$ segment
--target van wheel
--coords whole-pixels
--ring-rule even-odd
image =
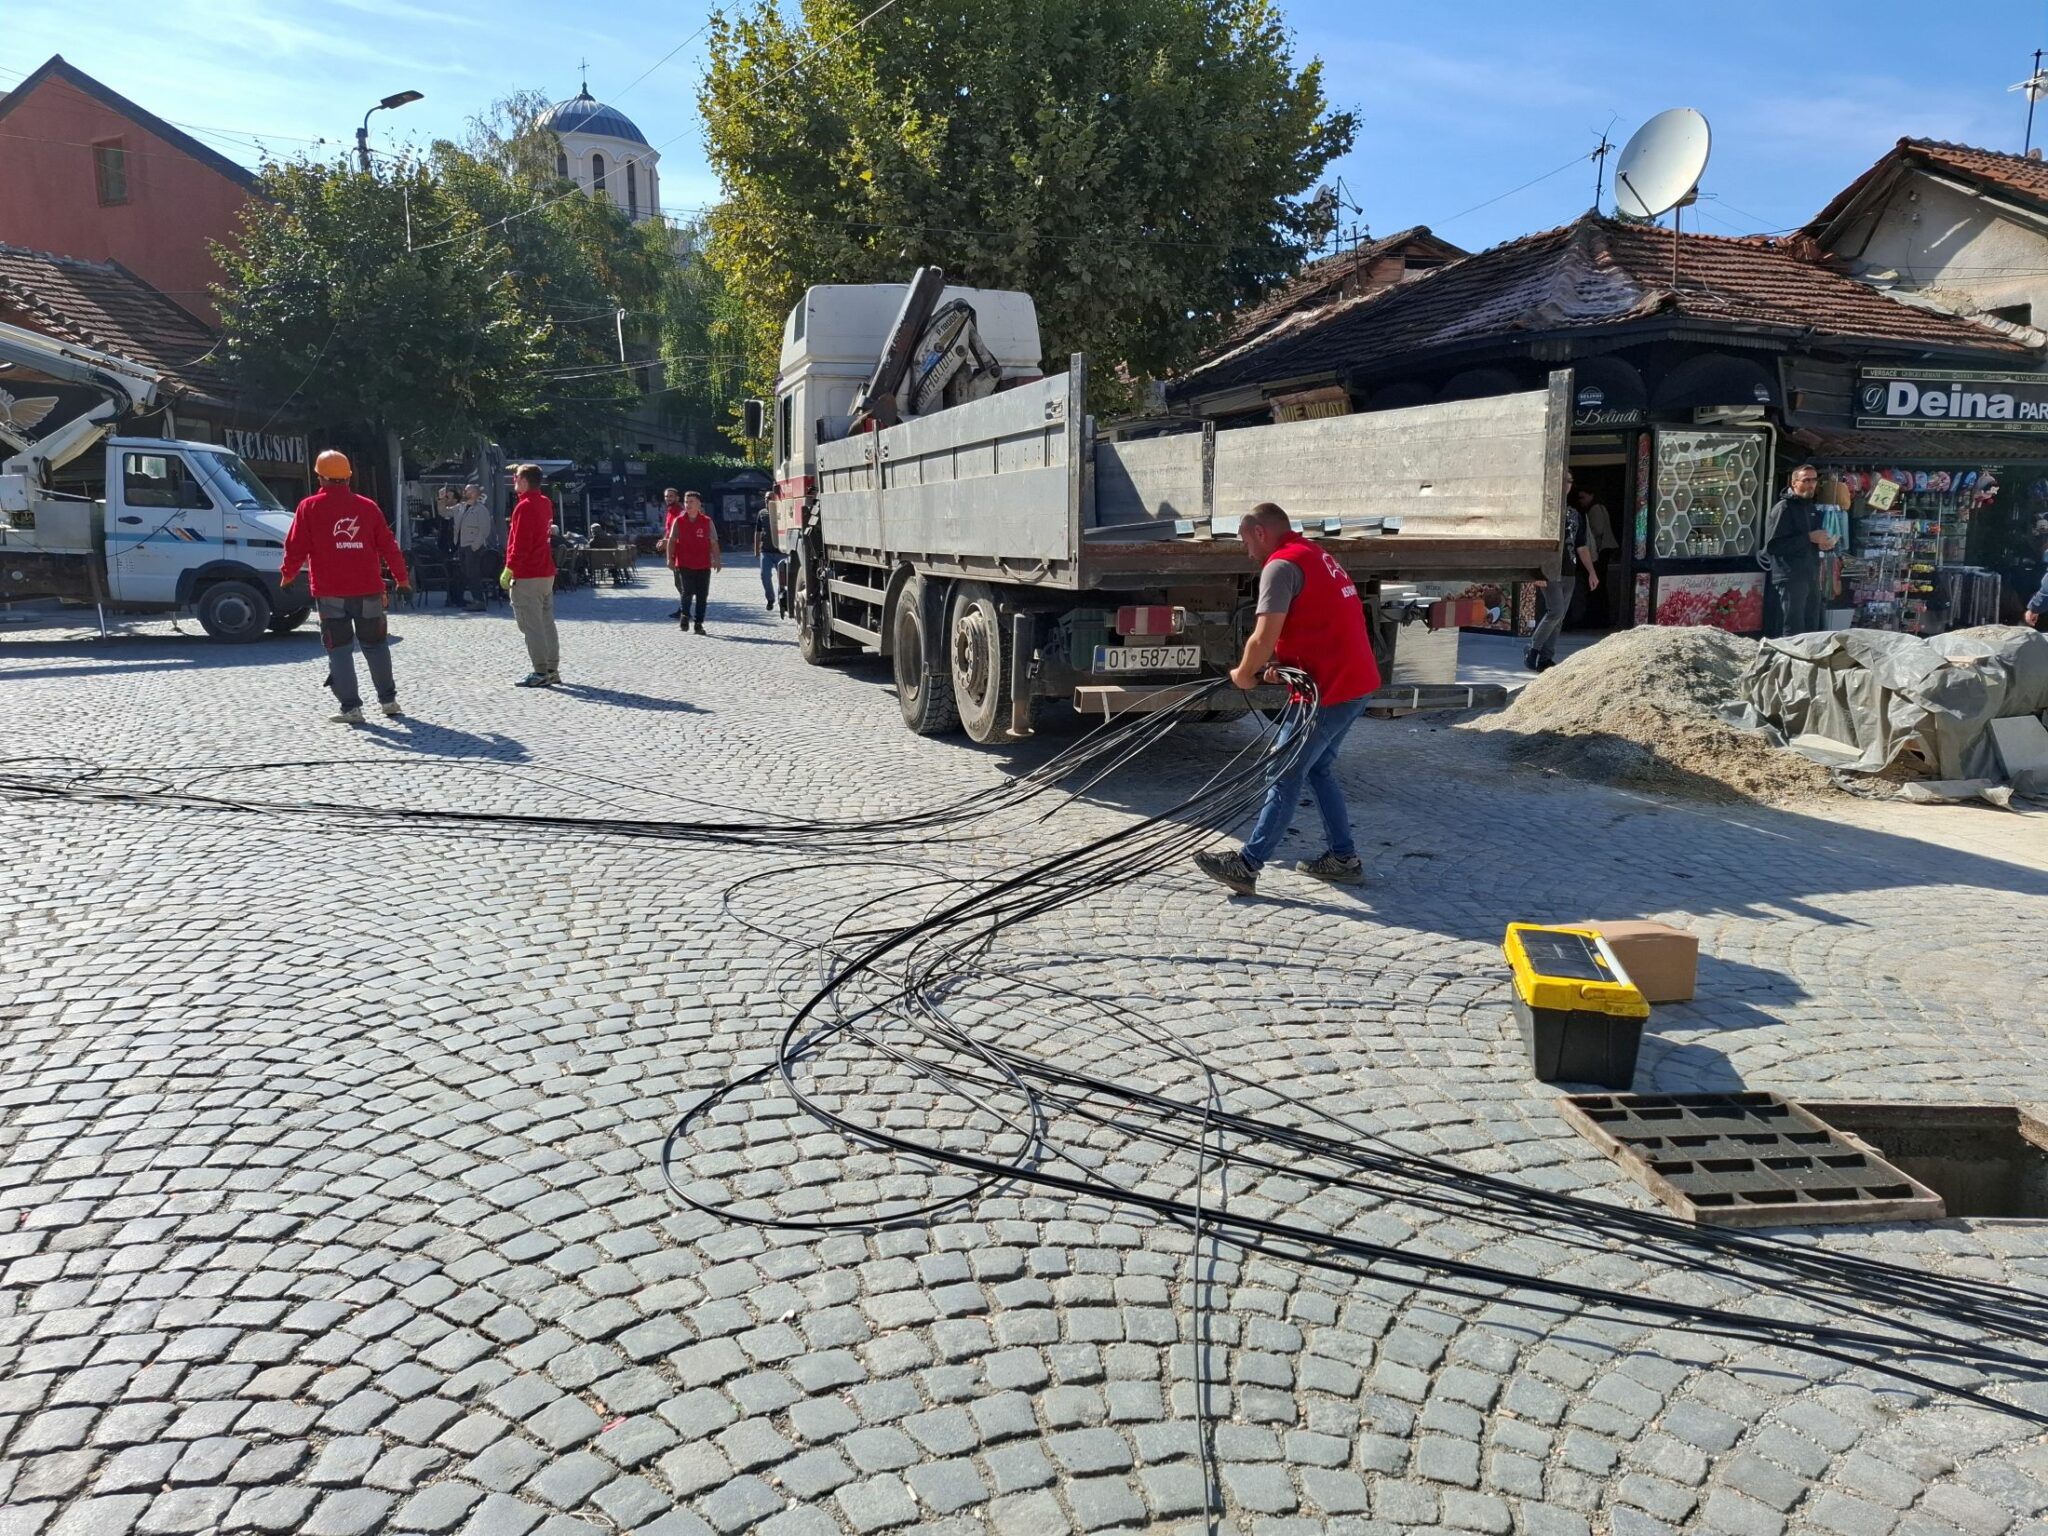
[[[270,601],[262,590],[246,581],[226,580],[209,585],[199,596],[196,606],[198,621],[210,638],[224,643],[250,643],[260,638],[270,623],[272,612]]]
[[[311,610],[308,606],[274,613],[268,623],[268,631],[274,634],[286,634],[298,628],[310,617]]]
[[[1008,740],[1011,690],[1007,639],[1000,610],[990,587],[977,581],[957,584],[953,597],[948,648],[952,687],[961,722],[972,740],[984,744]]]
[[[952,731],[959,723],[954,684],[939,650],[931,642],[929,609],[923,580],[913,577],[899,596],[892,628],[892,662],[900,707],[906,724],[918,735],[937,735]]]

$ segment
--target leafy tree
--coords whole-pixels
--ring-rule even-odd
[[[512,253],[497,233],[421,163],[365,175],[340,164],[297,163],[265,166],[234,245],[215,247],[228,279],[215,290],[229,354],[249,386],[316,420],[396,430],[417,452],[443,454],[535,407],[533,391],[546,355],[544,322],[525,308],[510,270]]]
[[[1295,269],[1330,229],[1331,203],[1308,194],[1325,166],[1351,145],[1356,119],[1327,105],[1316,60],[1296,68],[1275,0],[957,0],[947,5],[899,5],[857,28],[869,0],[802,0],[800,20],[786,20],[774,0],[754,0],[751,9],[714,18],[705,105],[707,148],[726,195],[710,218],[709,254],[745,312],[757,387],[772,375],[781,319],[809,283],[902,280],[917,264],[940,264],[957,283],[1029,291],[1037,303],[1048,360],[1088,350],[1104,404],[1114,398],[1113,369],[1157,376],[1190,359],[1236,306]]]

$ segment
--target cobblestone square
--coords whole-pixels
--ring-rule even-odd
[[[691,1535],[1204,1529],[1203,1419],[1209,1420],[1225,1529],[1256,1536],[1415,1530],[1944,1536],[2048,1531],[2048,1442],[2026,1423],[1794,1352],[1336,1275],[1226,1251],[1202,1307],[1185,1233],[1125,1209],[1005,1186],[920,1224],[809,1235],[728,1223],[688,1207],[661,1180],[661,1145],[677,1115],[737,1073],[766,1064],[815,963],[771,934],[887,899],[902,873],[689,843],[579,841],[60,800],[1,800],[0,1024],[0,1536],[236,1531]],[[1425,717],[1361,723],[1344,762],[1369,883],[1339,892],[1275,865],[1251,902],[1180,870],[1055,913],[1006,941],[1006,965],[1141,1012],[1269,1097],[1478,1171],[1648,1209],[1648,1197],[1567,1125],[1526,1069],[1497,946],[1508,920],[1664,916],[1701,936],[1700,998],[1654,1013],[1639,1088],[2003,1104],[2048,1101],[2048,817],[1835,800],[1790,809],[1656,800],[1507,768],[1491,745]],[[312,632],[221,648],[154,623],[101,643],[74,629],[0,624],[0,756],[222,770],[213,791],[520,813],[869,817],[960,798],[1046,758],[1058,740],[991,750],[907,733],[882,671],[806,668],[746,569],[717,577],[707,637],[678,634],[652,569],[634,587],[561,594],[564,687],[515,690],[526,661],[509,619],[426,608],[394,619],[403,720],[335,727]],[[2048,1293],[2048,1231],[1990,1218],[1816,1233],[1828,1247]],[[1206,727],[1044,825],[1042,849],[931,851],[932,867],[1051,849],[1167,805],[1248,739],[1244,725]],[[833,1139],[738,1121],[715,1123],[688,1171],[744,1195],[823,1188]],[[1342,1214],[1381,1240],[1464,1254],[1496,1237],[1395,1205]],[[1308,1187],[1275,1177],[1231,1189],[1245,1209],[1319,1210]],[[2048,1411],[2048,1385],[1992,1383],[1993,1394]]]

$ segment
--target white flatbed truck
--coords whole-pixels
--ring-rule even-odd
[[[1510,582],[1557,575],[1570,410],[1569,374],[1554,373],[1546,390],[1217,432],[1212,425],[1127,442],[1099,439],[1087,411],[1085,358],[1075,355],[1064,375],[1040,377],[1036,320],[1028,295],[945,288],[937,306],[967,305],[981,331],[986,394],[887,426],[859,417],[879,358],[893,345],[913,285],[813,286],[786,322],[774,413],[775,521],[784,551],[794,558],[789,591],[804,658],[819,665],[853,653],[890,657],[905,723],[923,735],[962,727],[978,743],[1029,733],[1035,701],[1060,698],[1089,713],[1115,713],[1174,696],[1170,684],[1228,672],[1251,626],[1256,575],[1235,535],[1239,518],[1257,502],[1276,501],[1356,578],[1387,673],[1399,624],[1429,612],[1406,583]],[[903,399],[939,359],[929,351],[910,359]],[[1261,699],[1232,694],[1222,711],[1240,711]]]

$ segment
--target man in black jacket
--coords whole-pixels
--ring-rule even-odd
[[[1791,473],[1786,494],[1771,506],[1766,516],[1764,548],[1777,609],[1767,632],[1773,637],[1820,631],[1825,626],[1820,589],[1819,553],[1834,548],[1836,540],[1825,531],[1822,513],[1813,498],[1818,487],[1818,472],[1812,464],[1800,464]]]

